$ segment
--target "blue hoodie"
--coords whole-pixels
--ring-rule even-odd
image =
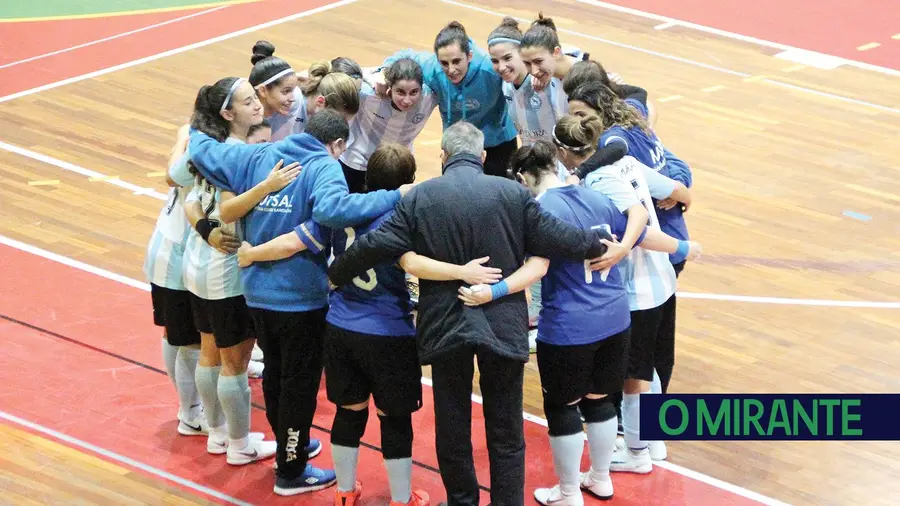
[[[386,59],[384,63],[385,68],[401,58],[412,58],[422,67],[425,83],[437,96],[444,129],[461,120],[471,123],[484,132],[485,140],[485,147],[493,147],[516,138],[517,133],[514,125],[508,114],[507,103],[502,91],[502,79],[493,69],[492,64],[488,56],[470,40],[470,48],[473,54],[468,70],[462,82],[457,85],[450,82],[434,53],[426,52],[417,52],[411,49],[405,49]]]
[[[280,159],[286,163],[300,162],[302,169],[297,179],[279,192],[270,194],[243,218],[245,239],[257,246],[292,230],[308,220],[333,228],[343,228],[372,220],[393,209],[400,199],[400,191],[382,191],[350,195],[340,165],[317,139],[307,133],[292,135],[276,143],[249,145],[231,145],[220,143],[206,135],[192,130],[189,148],[191,159],[201,173],[215,186],[241,195],[265,179]],[[325,254],[304,251],[282,260],[256,263],[242,270],[242,287],[249,307],[288,312],[309,311],[325,307],[328,302],[327,264]]]

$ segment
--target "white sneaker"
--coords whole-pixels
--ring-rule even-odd
[[[628,472],[642,474],[646,474],[651,472],[653,468],[650,456],[649,449],[645,448],[636,452],[626,448],[620,450],[617,448],[614,452],[610,467],[610,471],[619,472]]]
[[[607,473],[604,479],[597,480],[592,477],[592,470],[581,474],[581,488],[587,491],[596,497],[602,500],[607,500],[612,498],[614,493],[612,480]]]
[[[652,461],[662,461],[666,460],[667,456],[667,449],[666,445],[664,441],[650,441],[649,444],[649,451],[650,457]]]
[[[220,430],[215,430],[210,432],[207,443],[207,449],[208,453],[216,455],[226,454],[229,447],[229,439],[227,429]],[[263,440],[265,436],[262,432],[249,432],[248,437],[251,444],[254,442]]]
[[[264,355],[262,349],[255,342],[254,345],[251,356],[251,360],[261,362],[264,360]]]
[[[265,365],[261,362],[251,360],[248,364],[247,372],[248,378],[256,379],[262,377],[263,372]]]
[[[178,433],[185,436],[201,436],[206,435],[210,432],[206,418],[202,414],[196,417],[192,420],[184,421],[179,415],[179,424],[177,428]]]
[[[535,499],[540,503],[546,506],[584,506],[584,498],[581,492],[571,495],[565,496],[561,493],[560,486],[557,485],[552,488],[540,488],[535,490],[534,495]]]
[[[230,444],[227,450],[227,463],[233,465],[243,465],[269,458],[275,455],[278,444],[274,441],[264,441],[260,439],[253,439],[251,438],[245,448],[239,450]]]

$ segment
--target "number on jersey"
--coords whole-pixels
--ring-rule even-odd
[[[353,284],[359,288],[367,291],[371,291],[375,289],[377,285],[377,278],[374,269],[368,269],[364,275],[369,279],[365,282],[360,275],[352,280]],[[355,239],[355,231],[351,226],[344,229],[347,239],[345,247],[345,251],[350,248]]]

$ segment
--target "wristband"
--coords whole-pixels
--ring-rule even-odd
[[[675,253],[679,256],[683,257],[687,257],[690,251],[690,243],[687,241],[679,240],[677,249]]]
[[[508,294],[508,286],[506,280],[499,281],[500,282],[490,286],[491,291],[492,295],[492,300],[495,300],[504,296]]]
[[[207,218],[202,218],[204,219],[199,220],[195,226],[195,228],[199,235],[208,243],[208,238],[214,228],[216,228],[219,224]]]

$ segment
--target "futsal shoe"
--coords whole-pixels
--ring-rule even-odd
[[[215,455],[227,454],[230,444],[230,440],[227,431],[227,427],[223,426],[221,431],[217,429],[210,433],[207,442],[207,449],[208,453]],[[250,432],[248,435],[248,440],[252,443],[256,441],[263,441],[265,436],[260,432]]]
[[[334,485],[336,481],[336,476],[333,470],[327,470],[319,469],[308,463],[305,470],[301,475],[291,479],[277,476],[274,488],[274,493],[283,496],[289,496],[322,490]]]
[[[248,378],[256,379],[261,378],[263,373],[264,367],[264,363],[253,360],[251,360],[248,364],[247,372]]]
[[[649,444],[649,452],[651,460],[656,461],[662,461],[666,460],[667,456],[667,449],[666,445],[664,441],[650,441]]]
[[[361,483],[357,481],[353,490],[343,492],[336,489],[334,501],[334,506],[355,506],[361,495],[362,490],[361,487]]]
[[[264,362],[264,355],[262,349],[255,342],[251,355],[251,360],[259,362]]]
[[[596,479],[592,476],[593,472],[592,470],[581,474],[580,484],[582,489],[585,490],[594,496],[602,500],[608,500],[612,498],[614,493],[612,481],[607,472],[603,479]]]
[[[626,448],[621,449],[617,448],[614,452],[610,466],[610,470],[616,472],[628,472],[642,474],[646,474],[651,472],[653,468],[649,449],[646,448],[636,451]]]
[[[229,443],[227,451],[227,463],[233,465],[245,465],[257,461],[273,457],[277,449],[277,443],[274,441],[265,441],[261,438],[257,439],[248,436],[248,444],[242,449],[237,449],[236,445]]]
[[[557,485],[552,488],[540,488],[535,490],[534,495],[535,499],[540,503],[546,506],[583,506],[584,502],[583,494],[580,491],[571,495],[564,495],[561,493],[560,486]]]
[[[407,503],[401,503],[393,501],[390,504],[390,506],[429,506],[430,502],[430,497],[425,491],[421,490],[413,490],[411,494],[410,501]]]
[[[179,424],[177,430],[179,434],[186,436],[204,436],[209,434],[209,429],[207,421],[204,415],[195,416],[193,420],[184,421],[179,415]]]

